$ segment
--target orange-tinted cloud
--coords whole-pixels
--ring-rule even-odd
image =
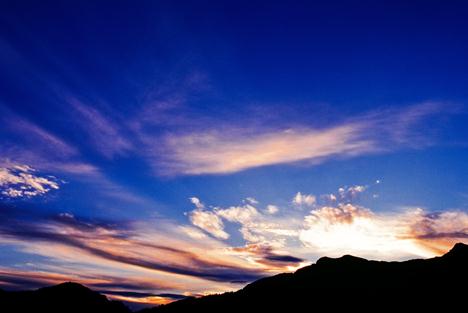
[[[450,106],[434,102],[426,102],[410,106],[401,110],[387,110],[370,112],[327,127],[312,127],[308,125],[298,125],[292,121],[289,127],[260,127],[254,123],[249,127],[239,127],[234,123],[220,124],[216,121],[207,121],[203,127],[177,130],[158,140],[160,147],[155,155],[150,157],[159,174],[176,175],[224,174],[269,165],[298,163],[317,164],[332,158],[342,158],[397,149],[401,147],[418,147],[432,144],[433,139],[419,132],[417,126],[419,122],[436,114],[450,111]],[[145,138],[152,137],[146,133]]]

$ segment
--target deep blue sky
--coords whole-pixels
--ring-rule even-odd
[[[53,240],[11,233],[11,224],[63,231],[73,239],[83,222],[94,230],[93,239],[100,240],[103,228],[162,244],[166,238],[178,238],[181,249],[196,249],[179,234],[170,233],[179,227],[210,239],[209,247],[244,247],[247,254],[234,257],[259,260],[269,253],[293,255],[307,262],[324,253],[346,252],[331,239],[330,250],[310,238],[311,231],[282,238],[268,236],[252,238],[245,232],[267,227],[258,221],[276,223],[300,233],[312,227],[305,216],[319,214],[324,207],[336,207],[340,214],[347,214],[346,203],[372,212],[380,219],[406,220],[408,211],[417,209],[425,227],[409,228],[437,233],[466,232],[468,201],[468,116],[465,111],[468,98],[468,3],[462,1],[141,1],[1,1],[0,10],[0,181],[3,222],[0,256],[0,269],[16,277],[40,271],[70,275],[74,268],[66,257],[37,251],[51,240],[60,247],[78,249],[77,255],[91,253],[61,238]],[[196,293],[229,289],[223,272],[217,279],[220,290],[187,281],[185,287],[154,286],[146,290]],[[257,212],[266,212],[268,204],[277,206],[280,215],[284,223],[269,217],[243,218],[240,211],[221,212],[234,205],[253,214],[249,204]],[[97,261],[76,267],[94,273],[103,266],[116,277],[132,277],[137,274]],[[264,270],[279,271],[292,264],[268,264],[272,267],[235,272],[248,282]],[[381,256],[372,240],[367,248],[361,236],[362,243],[351,250],[377,257]],[[425,246],[440,252],[446,248],[452,237]],[[327,194],[339,195],[341,186],[350,193],[329,204]],[[427,255],[410,247],[396,256]],[[296,193],[303,197],[314,194],[297,211]],[[170,255],[183,267],[201,267]],[[253,251],[252,243],[269,249]],[[157,278],[164,282],[172,280],[165,276]],[[188,277],[205,276],[183,272]],[[51,281],[38,280],[37,286]]]

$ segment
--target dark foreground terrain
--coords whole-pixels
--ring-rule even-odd
[[[325,257],[320,259],[314,264],[300,269],[294,273],[281,274],[259,280],[248,285],[240,291],[197,298],[189,298],[177,301],[167,305],[142,310],[141,313],[192,312],[219,312],[284,311],[289,310],[297,312],[346,311],[359,311],[376,312],[389,311],[396,312],[410,309],[419,312],[430,310],[438,310],[444,312],[468,312],[468,245],[456,244],[451,251],[440,257],[423,260],[413,260],[402,262],[388,262],[370,261],[349,255],[334,259]],[[74,283],[66,283],[34,291],[14,292],[0,291],[0,312],[114,312],[130,312],[123,304],[108,300],[98,293]]]

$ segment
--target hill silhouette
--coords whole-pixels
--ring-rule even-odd
[[[300,312],[341,311],[365,311],[369,312],[390,311],[395,312],[408,309],[419,311],[438,309],[442,311],[452,311],[466,306],[466,296],[468,292],[468,245],[458,243],[447,253],[441,257],[397,262],[372,261],[348,255],[338,258],[323,257],[314,264],[302,268],[293,273],[285,273],[255,281],[239,291],[197,298],[189,298],[154,308],[142,310],[143,313],[212,312],[270,311],[280,311],[292,310]]]
[[[141,310],[140,313],[208,312],[276,311],[292,310],[301,312],[340,311],[364,311],[368,312],[412,310],[419,311],[429,310],[456,311],[464,310],[468,288],[468,245],[458,243],[447,253],[441,257],[395,262],[372,261],[348,255],[338,258],[323,257],[314,264],[302,268],[293,273],[285,273],[257,280],[238,291],[198,298],[188,298],[165,305]],[[11,292],[0,291],[0,312],[88,312],[129,313],[128,309],[120,302],[110,301],[102,295],[78,284],[72,283],[66,283],[55,286],[39,289],[35,291]]]
[[[86,312],[121,313],[128,313],[131,311],[120,302],[108,300],[106,297],[86,287],[76,283],[68,282],[54,286],[47,287],[32,291],[14,291],[12,292],[0,291],[0,312],[10,313],[11,312],[20,312],[63,313],[82,313]]]

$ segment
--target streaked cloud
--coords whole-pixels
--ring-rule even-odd
[[[412,218],[413,222],[411,226],[411,236],[414,236],[418,241],[418,243],[438,254],[443,253],[453,246],[456,242],[468,242],[468,213],[464,211],[448,211],[433,213],[427,213],[420,209],[419,209],[413,211]]]
[[[299,266],[304,265],[306,262],[302,259],[294,256],[279,252],[272,246],[264,243],[256,243],[252,244],[248,244],[244,246],[240,247],[233,247],[231,250],[235,253],[246,256],[256,263],[261,264],[267,267],[271,270],[279,271],[284,270],[282,271],[289,270],[287,271],[293,270]]]
[[[360,126],[356,124],[348,124],[321,130],[317,130],[305,128],[301,129],[297,128],[277,131],[272,131],[261,134],[250,135],[240,130],[231,129],[225,130],[212,130],[207,132],[177,135],[169,135],[164,138],[164,144],[170,158],[163,163],[167,167],[161,170],[171,172],[175,174],[202,174],[231,173],[254,167],[284,163],[291,163],[306,160],[313,163],[320,162],[324,157],[339,156],[350,156],[372,151],[376,148],[373,142],[361,137]]]
[[[333,158],[346,158],[373,153],[381,153],[403,148],[416,148],[433,144],[433,137],[419,131],[417,126],[425,120],[438,114],[451,113],[450,105],[444,107],[443,103],[427,102],[397,110],[390,109],[370,112],[324,127],[315,127],[308,125],[291,123],[290,127],[260,126],[254,123],[249,127],[238,127],[232,122],[222,123],[215,121],[202,128],[192,129],[188,132],[178,129],[165,135],[160,139],[157,153],[149,154],[153,164],[160,174],[177,175],[226,174],[263,166],[294,163],[317,164]]]
[[[164,225],[164,230],[160,234],[144,225],[135,225],[110,221],[80,219],[70,214],[62,214],[52,217],[38,218],[34,221],[22,218],[16,211],[5,210],[2,214],[2,219],[0,223],[1,243],[6,244],[15,243],[28,252],[43,255],[57,260],[69,262],[91,264],[95,268],[107,267],[135,271],[141,274],[147,272],[160,277],[172,276],[172,281],[178,281],[177,277],[185,277],[182,281],[203,280],[224,283],[234,283],[247,282],[262,276],[262,270],[253,268],[240,258],[233,257],[223,253],[223,245],[209,240],[199,243],[177,232],[178,228],[168,224]],[[208,243],[211,250],[206,252]]]
[[[110,117],[106,116],[94,107],[87,105],[75,98],[71,97],[67,100],[77,113],[79,117],[77,122],[88,135],[89,139],[93,144],[95,149],[105,156],[110,158],[116,155],[124,154],[132,149],[133,145],[128,136],[124,135],[119,123],[112,121]]]
[[[468,242],[468,212],[450,210],[434,214],[420,208],[410,208],[391,213],[380,213],[352,202],[359,200],[355,197],[342,197],[340,193],[373,191],[369,188],[355,186],[339,188],[334,194],[335,204],[317,194],[315,204],[307,210],[297,210],[291,202],[286,208],[270,205],[262,206],[243,200],[237,205],[222,207],[206,205],[197,197],[189,198],[195,208],[187,215],[192,225],[161,219],[154,219],[142,222],[82,218],[68,212],[52,215],[40,215],[36,212],[20,210],[4,206],[0,212],[0,244],[13,247],[22,253],[47,257],[47,264],[36,258],[37,264],[23,265],[16,269],[0,269],[0,283],[9,286],[38,286],[69,280],[82,282],[114,298],[137,303],[165,303],[174,300],[166,294],[181,294],[180,290],[187,291],[184,295],[228,291],[265,275],[294,270],[324,255],[337,256],[350,253],[375,259],[403,259],[434,256],[445,252],[456,241]],[[29,170],[29,167],[19,165],[18,170]]]
[[[26,119],[19,116],[7,110],[0,110],[3,116],[0,120],[3,122],[4,127],[2,127],[4,131],[7,131],[20,136],[21,141],[30,146],[34,146],[43,153],[48,153],[62,158],[75,156],[78,154],[78,150],[51,132]]]

